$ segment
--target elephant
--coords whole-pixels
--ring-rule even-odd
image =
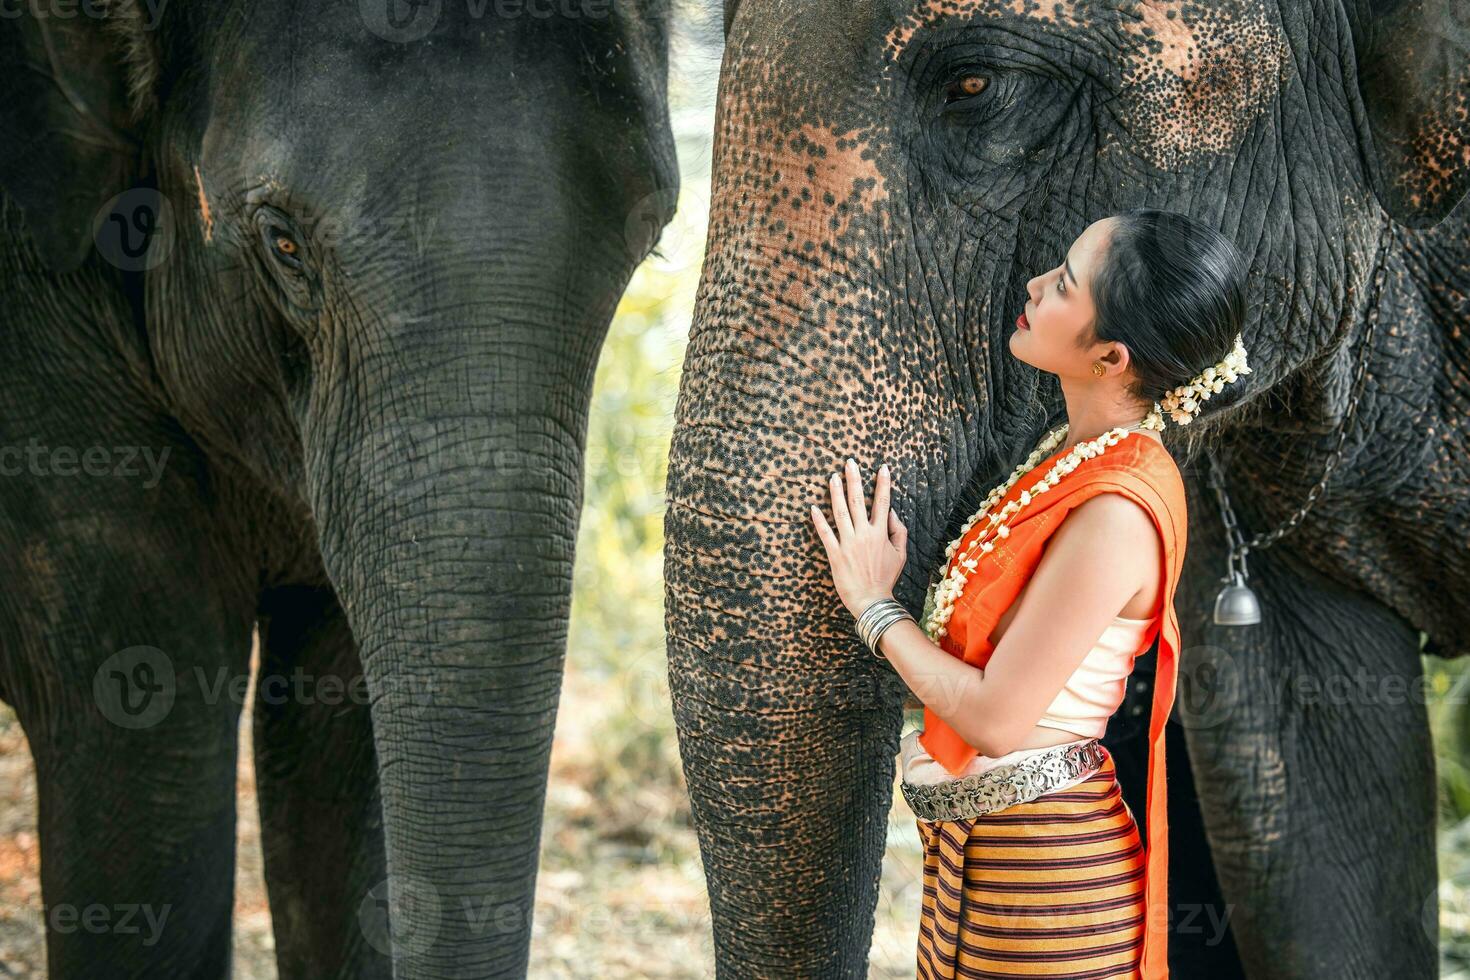
[[[606,331],[627,283],[672,216],[680,184],[667,96],[671,7],[665,0],[487,3],[92,1],[8,6],[0,34],[8,87],[0,108],[0,295],[4,295],[0,523],[6,593],[0,608],[0,697],[14,708],[34,754],[50,977],[230,976],[239,717],[249,694],[265,873],[281,977],[525,976],[550,752],[562,681],[592,379]]]
[[[721,976],[866,976],[907,686],[860,642],[835,592],[809,511],[848,456],[859,462],[870,495],[879,463],[892,467],[892,504],[908,532],[908,557],[894,594],[915,617],[962,521],[1065,413],[1057,382],[1009,356],[1006,341],[1035,274],[1053,267],[1089,222],[1140,205],[1184,211],[1221,229],[1248,260],[1251,306],[1244,334],[1253,376],[1194,426],[1163,431],[1189,491],[1190,543],[1176,604],[1182,631],[1179,696],[1169,717],[1171,965],[1179,977],[1330,978],[1432,977],[1436,969],[1434,762],[1422,693],[1421,653],[1463,656],[1470,569],[1466,541],[1470,311],[1470,25],[1455,4],[1240,0],[1051,5],[918,0],[726,0],[706,252],[678,395],[666,493],[665,556],[668,681],[710,899],[715,954]],[[1143,816],[1141,769],[1157,648],[1143,656],[1107,735],[1132,812]],[[1247,582],[1262,608],[1257,625],[1218,624],[1212,615],[1230,540],[1221,495],[1250,546]]]

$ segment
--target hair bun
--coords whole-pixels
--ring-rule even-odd
[[[1189,381],[1170,390],[1161,399],[1162,408],[1169,413],[1174,422],[1181,426],[1189,424],[1203,408],[1202,403],[1223,389],[1224,385],[1235,382],[1240,375],[1252,373],[1248,363],[1242,335],[1237,334],[1233,349],[1218,363],[1205,369]]]

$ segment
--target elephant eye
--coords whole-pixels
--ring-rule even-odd
[[[286,231],[278,227],[272,227],[267,230],[267,237],[269,241],[272,255],[283,264],[294,269],[300,269],[302,265],[300,244]]]
[[[946,105],[951,105],[982,94],[989,87],[990,79],[984,75],[973,73],[968,73],[961,76],[949,85],[946,90]]]

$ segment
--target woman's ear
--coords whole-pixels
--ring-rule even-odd
[[[7,65],[5,98],[0,99],[0,189],[20,206],[29,232],[46,264],[55,271],[72,271],[84,261],[102,206],[129,186],[140,170],[140,148],[134,125],[143,96],[138,87],[150,76],[129,69],[128,59],[139,57],[152,46],[130,45],[124,38],[129,29],[145,30],[132,20],[138,16],[137,0],[116,0],[106,4],[84,4],[68,18],[36,13],[37,5],[19,4],[0,32],[0,61]]]
[[[1470,20],[1463,0],[1405,0],[1401,2],[1350,0],[1345,7],[1352,32],[1358,90],[1366,116],[1366,130],[1359,135],[1373,190],[1381,205],[1397,222],[1413,228],[1426,228],[1440,221],[1470,189]]]

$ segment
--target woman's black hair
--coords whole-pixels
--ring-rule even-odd
[[[1119,342],[1128,347],[1133,378],[1127,387],[1131,396],[1150,404],[1224,358],[1232,350],[1245,318],[1246,263],[1232,242],[1216,229],[1184,213],[1150,208],[1135,208],[1112,216],[1110,240],[1094,273],[1090,288],[1097,313],[1090,342]],[[1221,400],[1237,383],[1212,396],[1211,402]]]

